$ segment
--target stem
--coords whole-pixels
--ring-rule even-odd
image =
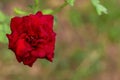
[[[33,9],[34,11],[35,14],[36,12],[39,8],[39,0],[35,0],[34,2],[35,4]]]
[[[62,9],[68,5],[69,4],[65,1],[60,7],[54,10],[51,14],[56,14],[56,13],[61,11]]]

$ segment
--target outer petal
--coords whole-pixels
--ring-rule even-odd
[[[18,34],[15,32],[9,35],[8,33],[7,35],[9,42],[9,46],[8,46],[10,50],[11,48],[14,52],[16,48],[15,44],[16,46],[16,42],[18,38]]]
[[[54,46],[56,46],[52,43],[48,43],[48,45],[46,45],[46,51],[47,49],[46,54],[47,52],[46,57],[46,59],[49,59],[47,60],[52,61],[54,57]]]
[[[19,39],[16,44],[16,56],[24,57],[24,55],[27,55],[25,54],[32,50],[31,46],[23,39]]]
[[[15,55],[18,62],[22,62],[22,57]]]
[[[54,56],[54,52],[55,44],[56,34],[53,32],[51,36],[51,39],[49,39],[48,43],[49,41],[47,48],[46,49],[48,50],[47,54],[48,52],[47,56],[47,59],[51,61],[52,61],[52,60]]]
[[[30,20],[31,26],[28,27],[28,28],[30,31],[29,32],[32,32],[32,34],[38,34],[40,30],[39,30],[39,26],[41,26],[41,24],[40,24],[40,17],[36,15],[31,15],[29,16],[29,20]],[[39,14],[40,15],[40,13]],[[31,33],[30,34],[31,34]]]
[[[23,22],[22,23],[24,31],[25,32],[28,34],[30,33],[28,32],[32,32],[31,25],[32,27],[31,22],[31,20],[29,16],[23,16]]]
[[[31,46],[23,39],[19,39],[17,42],[16,47],[15,54],[18,61],[19,62],[23,61],[24,57],[26,57],[28,55],[29,57],[30,53],[31,49],[32,50]]]
[[[40,48],[36,48],[38,49],[32,51],[31,54],[36,57],[39,58],[45,58],[46,54],[44,50],[45,49]]]
[[[12,31],[14,32],[15,31],[20,32],[20,29],[21,31],[23,27],[21,26],[22,20],[22,18],[20,17],[15,17],[11,19],[11,21],[10,26]]]
[[[51,62],[52,62],[54,57],[54,53],[47,55],[46,59],[50,61]]]
[[[48,25],[46,26],[52,29],[53,28],[53,24],[54,18],[52,15],[44,15],[40,17],[40,23],[43,24]]]
[[[39,11],[35,14],[40,17],[42,16],[42,12]]]
[[[23,58],[23,61],[24,65],[29,65],[31,68],[34,62],[35,62],[37,58],[32,56],[30,56],[26,58]]]

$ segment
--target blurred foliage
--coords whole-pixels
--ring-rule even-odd
[[[7,16],[3,13],[2,12],[1,10],[0,13],[0,42],[5,43],[7,43],[6,33],[7,34],[6,32],[10,32],[8,24],[9,24],[9,17]]]
[[[46,9],[41,11],[43,12],[41,13],[46,14],[50,14],[54,11],[50,9]]]
[[[81,0],[76,0],[74,7],[70,7],[68,6],[61,11],[61,12],[56,15],[57,17],[56,23],[59,23],[56,25],[55,23],[55,31],[57,34],[57,41],[55,51],[55,55],[53,63],[49,63],[48,61],[43,59],[39,59],[33,66],[32,68],[27,67],[22,64],[18,63],[12,51],[8,50],[8,44],[6,44],[7,40],[6,36],[6,32],[9,33],[10,14],[11,10],[9,10],[10,6],[14,9],[16,7],[12,5],[8,6],[5,9],[1,9],[0,14],[0,66],[1,70],[0,75],[0,80],[25,80],[23,79],[30,80],[120,80],[119,71],[120,71],[119,67],[120,47],[120,36],[119,38],[120,30],[120,11],[119,9],[120,5],[120,1],[118,0],[100,0],[101,4],[97,2],[94,4],[99,4],[98,9],[98,11],[100,15],[102,11],[106,13],[106,10],[102,7],[101,9],[100,5],[104,5],[108,10],[108,14],[104,14],[99,16],[97,15],[95,10],[93,6],[86,0],[85,2]],[[45,0],[40,0],[39,7],[40,10],[44,10],[42,11],[46,14],[53,12],[50,10],[56,8],[56,5],[59,6],[59,4],[63,4],[63,2],[58,0],[59,1],[53,0],[49,1]],[[10,2],[14,4],[21,4],[25,1],[27,2],[27,0],[24,0],[20,3],[13,3],[16,2],[17,1],[13,0],[8,1],[6,0],[2,0],[7,2],[5,4],[7,5],[11,3],[8,2]],[[22,10],[24,11],[25,6],[27,5],[21,5],[21,10],[16,9],[18,13]],[[49,7],[49,9],[45,10],[43,9],[47,7]],[[36,5],[38,5],[38,0],[36,0]],[[32,2],[34,1],[30,0],[30,3],[34,3]],[[11,16],[15,15],[17,14],[11,14],[13,15]],[[6,7],[4,4],[3,7]],[[33,4],[32,6],[29,7],[33,7]],[[72,4],[74,3],[69,3]]]
[[[14,8],[14,12],[17,14],[22,15],[27,15],[28,13],[20,9],[16,8]]]
[[[76,0],[65,0],[67,1],[69,5],[73,6],[75,1]]]
[[[69,15],[70,18],[68,19],[70,19],[73,26],[77,27],[78,26],[79,28],[82,23],[81,14],[79,11],[72,8]],[[74,16],[73,17],[73,15],[74,15]]]
[[[91,0],[92,4],[94,5],[96,9],[98,14],[101,15],[103,13],[107,14],[107,10],[104,6],[100,4],[100,0]]]

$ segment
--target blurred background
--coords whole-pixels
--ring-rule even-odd
[[[60,12],[55,15],[56,19],[56,23],[54,27],[54,29],[57,34],[57,38],[55,51],[55,55],[53,63],[51,63],[44,59],[39,59],[34,63],[33,67],[24,66],[22,63],[18,63],[13,52],[12,51],[8,49],[8,44],[4,42],[7,40],[7,39],[4,32],[8,32],[9,31],[9,27],[10,17],[17,16],[14,12],[14,8],[19,8],[23,10],[27,10],[27,6],[34,3],[34,1],[32,0],[0,0],[0,54],[0,80],[120,80],[120,0],[100,0],[102,5],[104,5],[108,10],[108,15],[104,14],[100,16],[97,14],[95,9],[91,3],[90,0],[76,0],[75,5],[74,7],[67,6]],[[41,8],[40,10],[45,9],[54,9],[64,3],[64,0],[40,0],[40,4]]]

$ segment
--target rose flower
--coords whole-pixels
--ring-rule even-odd
[[[19,62],[23,62],[25,65],[32,66],[34,62],[35,62],[37,58],[43,59],[44,58],[52,62],[54,55],[55,39],[56,34],[53,30],[53,25],[54,17],[51,15],[43,15],[42,12],[37,12],[35,15],[31,14],[27,16],[19,17],[15,17],[11,19],[10,27],[11,29],[11,34],[7,34],[7,35],[9,42],[9,49],[11,49],[15,54],[18,61]]]

